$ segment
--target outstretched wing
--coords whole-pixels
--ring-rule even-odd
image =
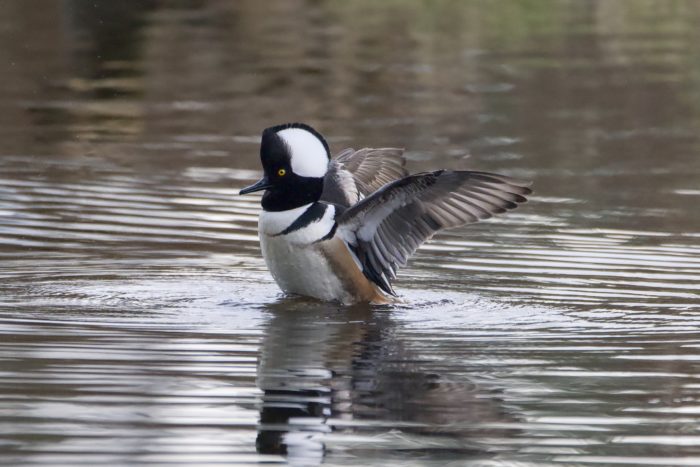
[[[527,183],[493,173],[466,171],[441,171],[414,174],[393,182],[346,210],[338,219],[338,232],[353,252],[362,266],[364,275],[386,292],[395,295],[391,285],[399,267],[404,266],[409,258],[421,244],[432,237],[437,231],[475,222],[509,210],[526,201],[526,196],[531,193]]]
[[[364,148],[357,151],[347,149],[338,154],[334,160],[346,170],[352,173],[358,186],[359,191],[365,196],[369,195],[388,183],[406,177],[408,173],[405,168],[404,150],[397,148]]]
[[[321,200],[347,207],[351,206],[388,183],[402,178],[409,175],[405,168],[405,159],[403,155],[403,149],[393,148],[365,148],[357,151],[353,149],[346,149],[340,152],[330,163],[328,172],[324,180],[324,187]]]

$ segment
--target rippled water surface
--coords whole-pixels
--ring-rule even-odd
[[[143,2],[6,0],[0,7],[0,464],[94,465],[275,463],[345,465],[700,465],[700,68],[700,5],[695,1],[406,2],[244,1]],[[258,197],[239,197],[236,191],[258,177],[258,141],[263,127],[297,119],[313,124],[327,135],[332,147],[405,146],[411,170],[476,167],[535,181],[532,201],[505,217],[440,235],[419,252],[396,284],[404,302],[385,307],[347,307],[282,296],[266,270],[257,244]]]

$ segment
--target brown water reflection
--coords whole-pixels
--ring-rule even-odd
[[[428,465],[462,464],[699,464],[700,226],[700,96],[698,4],[691,1],[398,2],[250,1],[143,2],[11,0],[0,3],[0,415],[0,464],[250,463]],[[262,127],[300,119],[320,127],[336,151],[347,146],[405,146],[412,169],[473,167],[535,180],[537,194],[532,203],[504,218],[440,236],[419,253],[396,285],[407,303],[389,308],[343,307],[281,297],[260,259],[256,233],[258,202],[235,194],[258,175],[257,145]]]

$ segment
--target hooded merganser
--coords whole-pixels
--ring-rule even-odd
[[[440,230],[462,226],[514,208],[531,193],[527,183],[497,174],[484,172],[439,170],[408,175],[402,149],[393,148],[343,150],[331,160],[329,147],[323,136],[311,127],[301,123],[291,123],[268,128],[263,131],[260,152],[265,177],[253,185],[241,190],[240,195],[265,190],[259,222],[259,234],[263,256],[274,279],[284,292],[349,304],[360,302],[390,303],[396,295],[391,284],[399,267],[403,266],[418,247]]]

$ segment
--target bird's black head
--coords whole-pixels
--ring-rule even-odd
[[[262,134],[260,156],[264,171],[264,177],[255,184],[241,190],[240,195],[256,191],[265,190],[262,201],[263,208],[267,211],[282,211],[299,207],[318,200],[323,190],[323,179],[328,169],[330,158],[329,147],[323,136],[311,127],[301,123],[292,123],[266,128]]]

